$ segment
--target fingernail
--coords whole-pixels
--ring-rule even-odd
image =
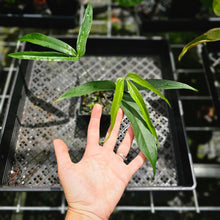
[[[99,104],[95,104],[95,106],[97,110],[101,110],[102,108],[103,107]]]

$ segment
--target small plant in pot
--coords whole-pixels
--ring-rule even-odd
[[[81,96],[80,102],[80,106],[77,112],[77,127],[78,127],[85,132],[82,133],[86,134],[87,132],[87,128],[90,120],[91,112],[95,104],[98,103],[103,106],[102,107],[102,114],[100,122],[100,137],[105,137],[106,134],[108,130],[110,123],[110,113],[113,97],[113,92],[103,91],[97,91],[92,93]]]
[[[110,123],[110,134],[115,122],[117,113],[120,107],[122,108],[125,114],[132,125],[137,143],[140,149],[149,160],[152,165],[154,173],[155,175],[156,169],[158,138],[155,128],[150,118],[148,110],[140,92],[142,90],[151,90],[170,105],[169,101],[166,98],[158,89],[188,89],[195,90],[195,89],[183,83],[169,80],[157,79],[144,79],[134,72],[130,72],[123,77],[119,78],[114,82],[109,80],[95,81],[90,81],[75,87],[67,91],[59,98],[55,101],[57,102],[64,99],[72,97],[78,97],[97,92],[102,93],[103,91],[107,92],[111,92],[114,94],[111,106],[110,115],[111,116]],[[76,45],[76,50],[64,42],[54,38],[37,33],[28,34],[20,38],[20,40],[29,42],[55,50],[55,51],[44,52],[32,51],[27,51],[9,54],[9,56],[16,58],[46,61],[79,61],[81,57],[85,54],[87,38],[91,29],[92,19],[92,6],[88,4],[79,32]]]

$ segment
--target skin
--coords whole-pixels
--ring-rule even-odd
[[[103,147],[99,145],[99,127],[102,110],[101,105],[96,104],[93,109],[88,129],[87,140],[87,144],[84,155],[80,162],[76,163],[72,162],[69,155],[67,146],[62,140],[58,139],[54,140],[54,147],[57,160],[59,178],[65,194],[68,205],[68,209],[66,219],[108,219],[121,197],[129,181],[133,175],[143,164],[146,158],[141,151],[127,166],[124,162],[122,157],[114,153],[113,149],[116,143],[119,129],[123,116],[123,112],[120,108],[117,115],[115,126],[112,131],[110,138],[104,143]],[[122,142],[117,151],[117,153],[121,153],[126,156],[130,149],[134,136],[134,131],[130,125]]]

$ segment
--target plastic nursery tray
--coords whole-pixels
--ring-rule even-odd
[[[86,143],[86,129],[81,129],[83,122],[78,122],[78,113],[80,99],[75,98],[54,102],[66,90],[86,81],[102,79],[115,80],[119,77],[125,76],[128,72],[135,72],[145,78],[156,78],[173,79],[168,44],[166,40],[159,39],[155,40],[140,38],[136,39],[122,38],[90,38],[88,42],[86,56],[82,58],[80,62],[54,62],[22,61],[13,86],[13,91],[10,97],[10,103],[3,127],[0,149],[0,190],[21,190],[25,191],[32,190],[61,190],[57,172],[57,166],[52,141],[56,138],[62,138],[67,144],[73,161],[79,161],[83,154]],[[178,102],[177,92],[173,90],[165,93],[172,106],[171,110],[165,102],[152,93],[146,91],[142,93],[148,106],[149,112],[157,131],[159,140],[158,159],[155,179],[153,177],[152,168],[148,160],[144,165],[133,177],[128,185],[127,190],[191,190],[196,186],[192,166],[191,156],[187,144]],[[124,118],[116,147],[119,145],[129,124],[128,120]],[[128,156],[129,161],[138,154],[139,150],[135,141]],[[25,44],[25,50],[40,50],[41,48],[35,45]],[[76,39],[64,38],[65,41],[75,47]]]

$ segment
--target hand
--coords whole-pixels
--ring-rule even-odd
[[[123,113],[122,109],[119,109],[116,120],[116,122],[109,139],[104,143],[103,147],[99,145],[99,127],[102,110],[101,105],[96,104],[93,109],[88,129],[87,140],[87,144],[84,155],[80,162],[76,163],[73,163],[70,158],[66,144],[61,140],[58,139],[54,140],[54,145],[58,166],[58,173],[68,204],[67,219],[108,219],[121,197],[131,177],[143,164],[146,158],[141,151],[127,166],[124,162],[122,157],[117,154],[115,154],[113,150],[115,146],[121,122],[123,117]],[[122,153],[125,157],[128,154],[134,137],[134,131],[130,125],[122,142],[117,151],[117,153]]]

